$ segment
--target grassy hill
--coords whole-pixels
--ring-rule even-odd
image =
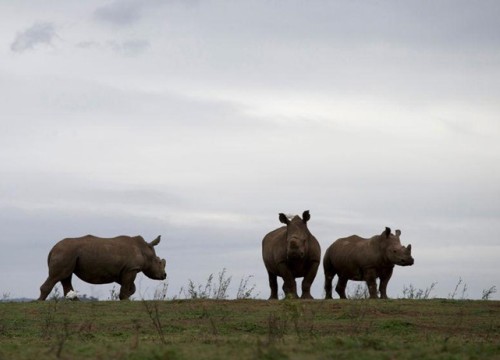
[[[0,359],[223,359],[227,358],[242,359],[500,359],[500,301],[439,300],[364,300],[313,300],[309,301],[289,300],[274,301],[254,300],[203,300],[75,302],[65,300],[24,303],[0,303]]]

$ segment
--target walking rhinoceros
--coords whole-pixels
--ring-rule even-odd
[[[365,281],[367,282],[370,298],[378,298],[376,279],[380,277],[380,283],[379,290],[382,298],[387,298],[386,287],[392,275],[394,265],[406,266],[413,265],[414,261],[411,255],[411,244],[406,247],[401,245],[400,239],[401,231],[397,229],[395,235],[391,234],[391,229],[387,227],[381,235],[376,235],[369,239],[362,238],[355,235],[345,238],[338,239],[326,250],[323,261],[325,277],[325,286],[326,298],[332,298],[332,281],[335,275],[338,275],[339,280],[335,289],[341,298],[346,299],[345,289],[348,280]]]
[[[48,258],[49,276],[40,288],[41,293],[38,300],[45,300],[57,282],[61,282],[65,297],[69,292],[74,290],[71,283],[73,273],[83,281],[94,284],[103,284],[115,282],[121,285],[119,296],[120,300],[127,299],[135,292],[134,280],[139,272],[143,272],[147,277],[157,280],[164,280],[166,276],[165,267],[166,261],[157,257],[154,248],[160,241],[160,236],[148,243],[140,236],[120,236],[113,238],[102,238],[89,235],[78,238],[67,238],[60,241],[49,252]]]
[[[310,292],[311,286],[315,278],[321,259],[321,252],[319,243],[316,239],[310,232],[307,226],[310,216],[309,211],[304,211],[302,217],[296,216],[290,218],[282,213],[279,214],[279,221],[286,225],[275,230],[267,234],[262,241],[262,251],[264,263],[268,273],[271,292],[270,299],[278,299],[278,289],[277,276],[284,279],[283,289],[285,296],[298,297],[295,278],[303,277],[301,298],[306,299],[312,299]]]

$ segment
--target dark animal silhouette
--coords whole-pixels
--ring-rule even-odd
[[[290,219],[285,214],[279,213],[279,220],[286,225],[275,230],[267,234],[262,241],[262,252],[264,263],[268,273],[271,292],[270,299],[278,299],[278,287],[277,276],[284,279],[283,289],[285,296],[297,298],[296,278],[303,277],[301,298],[306,299],[312,299],[310,292],[311,286],[315,278],[321,259],[321,252],[319,243],[316,239],[310,232],[307,226],[310,216],[309,211],[304,211],[302,217],[296,216]]]
[[[397,229],[395,235],[391,234],[391,228],[386,228],[384,232],[369,239],[362,238],[355,235],[349,237],[336,240],[326,251],[323,260],[323,264],[325,276],[325,290],[327,299],[332,298],[332,281],[335,275],[338,275],[338,282],[335,289],[341,298],[346,299],[345,289],[348,280],[365,281],[367,282],[370,298],[378,298],[376,278],[380,278],[380,284],[379,289],[381,298],[387,298],[387,285],[392,275],[394,266],[396,265],[405,266],[413,265],[414,261],[411,255],[411,244],[406,247],[401,245],[400,239],[401,231]]]
[[[67,238],[60,241],[53,247],[48,256],[49,276],[40,289],[41,293],[38,300],[45,300],[57,282],[61,282],[65,297],[73,288],[71,282],[73,273],[83,281],[94,284],[103,284],[115,282],[121,285],[119,296],[120,300],[128,299],[135,291],[134,281],[138,272],[143,272],[147,277],[157,280],[164,280],[166,276],[165,267],[166,261],[157,257],[154,248],[160,241],[160,236],[148,243],[140,236],[120,236],[113,238],[102,238],[89,235],[79,238]]]

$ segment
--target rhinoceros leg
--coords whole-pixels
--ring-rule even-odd
[[[324,286],[325,294],[325,299],[332,299],[332,281],[336,274],[336,270],[335,269],[331,264],[328,258],[325,257],[324,262],[323,260],[323,265],[325,277],[325,282]]]
[[[136,290],[135,284],[133,282],[132,284],[125,288],[123,284],[121,287],[119,296],[120,300],[127,300],[130,296],[134,294]]]
[[[387,286],[393,272],[393,271],[392,267],[390,270],[385,271],[380,274],[380,283],[379,288],[380,294],[382,299],[386,299],[388,298],[387,293]]]
[[[70,291],[66,291],[67,287],[63,281],[69,279],[70,290],[74,289],[71,285],[71,277],[73,274],[73,270],[75,266],[73,262],[53,262],[49,264],[49,277],[45,281],[40,288],[40,296],[37,300],[45,300],[52,290],[56,284],[60,281],[63,286],[64,292],[64,296]]]
[[[54,279],[49,276],[45,282],[44,282],[40,288],[40,295],[38,299],[42,301],[46,299],[52,290],[55,285],[59,280],[58,279]]]
[[[335,275],[325,274],[325,281],[324,285],[325,295],[325,299],[332,299],[332,283],[334,276]]]
[[[268,300],[278,299],[278,286],[277,277],[276,275],[271,273],[268,270],[269,286],[270,284],[271,294]]]
[[[304,278],[302,282],[302,293],[301,298],[304,299],[313,299],[312,295],[310,293],[310,289],[313,282],[316,276],[319,265],[319,262],[314,262],[311,266],[308,272]]]
[[[66,278],[61,280],[61,283],[63,287],[63,292],[65,297],[67,295],[69,291],[74,291],[71,281],[72,277],[72,273],[70,276]]]
[[[283,287],[282,288],[285,294],[285,297],[290,297],[297,300],[298,296],[296,288],[296,282],[294,278],[292,281],[284,281]]]
[[[278,265],[278,269],[283,279],[284,283],[282,288],[284,292],[286,297],[298,298],[298,297],[295,278],[292,273],[288,267],[285,263],[282,263]]]
[[[371,299],[377,299],[378,297],[377,288],[376,277],[377,279],[376,273],[373,272],[375,271],[368,271],[365,275],[365,280],[367,284],[369,292],[369,295]]]
[[[120,300],[125,300],[135,293],[136,288],[134,283],[137,273],[136,271],[133,271],[123,274],[120,282],[121,286],[119,296]]]
[[[346,295],[345,290],[347,285],[348,279],[347,277],[341,276],[339,274],[339,278],[335,289],[336,291],[339,295],[341,299],[346,299]]]

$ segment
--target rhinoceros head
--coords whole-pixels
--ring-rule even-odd
[[[387,244],[386,251],[386,256],[390,262],[396,265],[405,266],[409,266],[414,264],[414,260],[411,254],[411,243],[406,247],[401,244],[400,239],[401,231],[397,229],[395,235],[391,234],[391,228],[386,228],[385,232],[381,235],[384,240]]]
[[[298,215],[297,215],[290,219],[289,217],[282,213],[279,214],[279,221],[287,225],[287,234],[286,238],[287,246],[287,258],[292,259],[300,259],[307,255],[309,239],[311,235],[307,227],[307,222],[310,218],[309,211],[304,211],[301,219]]]
[[[142,272],[147,276],[152,279],[158,280],[162,280],[166,279],[166,270],[165,272],[166,260],[164,259],[160,259],[156,254],[154,248],[160,241],[160,235],[156,239],[147,244],[148,245],[144,255],[145,255],[146,259],[146,263]]]

